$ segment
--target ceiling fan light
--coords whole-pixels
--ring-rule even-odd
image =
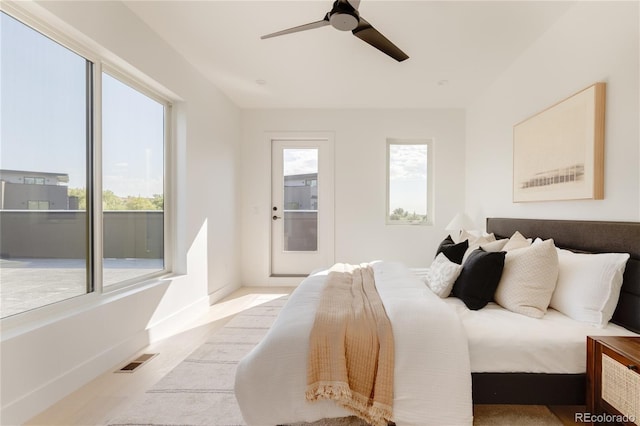
[[[331,15],[329,20],[331,25],[335,28],[342,31],[352,31],[357,27],[359,22],[357,17],[349,13],[336,12]]]

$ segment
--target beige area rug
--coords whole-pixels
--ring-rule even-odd
[[[125,410],[109,419],[108,424],[112,426],[245,426],[234,395],[234,383],[235,371],[238,361],[260,341],[272,324],[281,308],[287,300],[286,296],[246,310],[237,315],[221,329],[212,334],[208,340]],[[545,406],[478,405],[474,407],[474,426],[518,426],[563,425]],[[354,417],[314,422],[312,426],[367,426],[364,422]]]

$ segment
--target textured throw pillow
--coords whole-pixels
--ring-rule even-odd
[[[502,249],[505,251],[507,251],[521,248],[530,246],[532,242],[530,238],[528,239],[523,236],[520,232],[516,231]]]
[[[596,254],[574,253],[567,250],[558,249],[559,267],[558,281],[550,303],[551,307],[576,320],[602,327],[608,323],[613,315],[619,298],[626,263],[630,256],[625,253],[608,253]]]
[[[445,298],[450,295],[453,285],[462,270],[462,266],[449,260],[444,253],[440,253],[436,257],[431,266],[425,273],[425,281],[431,290],[441,298]]]
[[[438,254],[443,253],[449,260],[458,264],[462,264],[462,259],[468,247],[468,241],[466,240],[456,244],[453,240],[450,235],[442,241],[439,246],[436,253],[436,258]]]
[[[496,302],[503,307],[511,311],[535,318],[542,318],[546,312],[556,285],[558,274],[558,255],[552,239],[544,241],[537,241],[530,246],[509,251],[506,254],[503,272],[494,297]]]
[[[472,252],[464,264],[460,275],[454,284],[452,292],[454,296],[462,300],[469,309],[476,310],[483,308],[488,302],[492,301],[501,276],[504,265],[505,256],[505,252],[486,252],[480,248]]]

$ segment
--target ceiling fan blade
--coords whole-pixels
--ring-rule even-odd
[[[347,0],[348,3],[356,10],[358,9],[360,2],[360,0]]]
[[[318,21],[298,26],[269,34],[261,36],[260,39],[265,39],[283,35],[298,32],[314,29],[329,25],[329,14],[326,14],[323,20]]]
[[[364,19],[360,16],[360,21],[358,27],[352,31],[353,35],[354,35],[367,43],[393,58],[399,62],[404,61],[410,57],[400,49],[383,35]]]

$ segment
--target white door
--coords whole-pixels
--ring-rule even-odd
[[[271,276],[289,276],[306,275],[318,268],[331,266],[333,262],[333,138],[327,136],[320,138],[280,139],[276,138],[272,139],[272,199],[271,222]]]

